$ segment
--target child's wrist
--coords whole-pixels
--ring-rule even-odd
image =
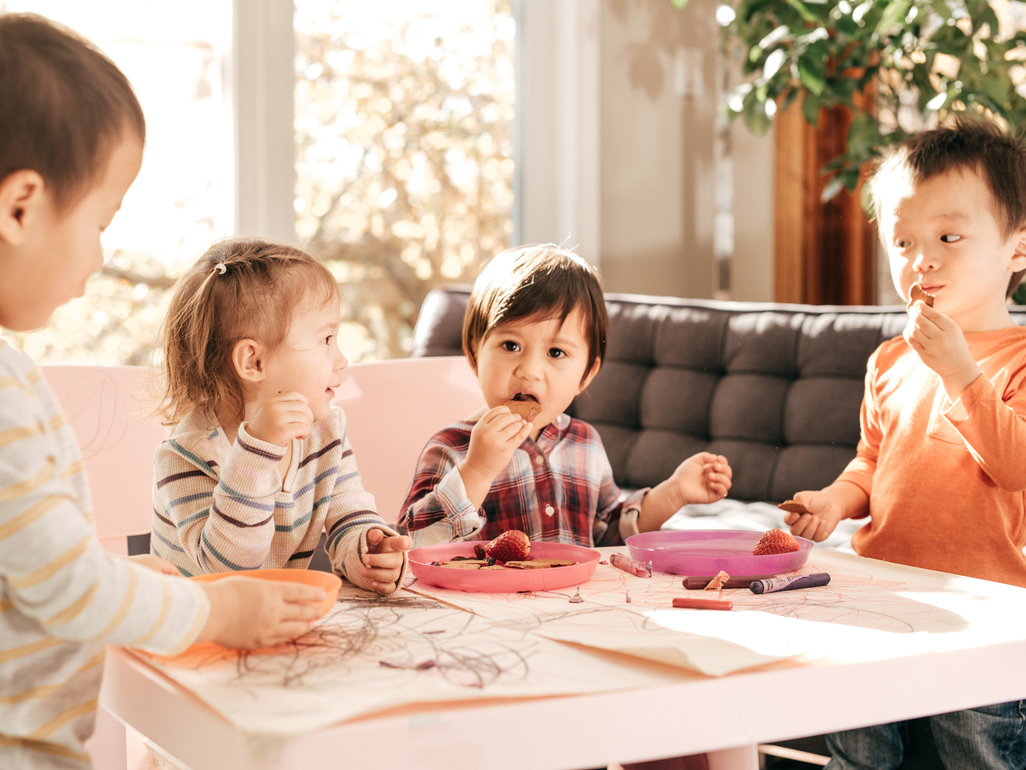
[[[489,473],[488,469],[483,469],[478,465],[468,459],[464,459],[457,467],[459,473],[466,486],[468,481],[472,484],[483,484],[490,487],[497,475]]]
[[[971,366],[968,366],[952,374],[942,378],[946,394],[951,402],[956,402],[975,380],[979,377],[982,372],[979,367],[974,361]]]
[[[677,484],[668,479],[655,486],[649,494],[655,496],[654,502],[673,513],[691,502]]]
[[[206,623],[194,642],[213,641],[219,639],[221,635],[226,616],[230,615],[231,611],[229,598],[218,584],[214,583],[201,583],[200,585],[207,597],[210,607]]]

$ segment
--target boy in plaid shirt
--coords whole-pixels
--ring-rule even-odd
[[[684,460],[667,481],[622,497],[600,438],[593,427],[563,412],[597,374],[604,354],[608,319],[596,270],[576,254],[548,245],[509,249],[494,258],[476,281],[464,321],[462,347],[479,380],[487,408],[438,432],[425,447],[398,523],[412,535],[415,547],[458,540],[490,540],[511,528],[525,532],[531,540],[591,546],[620,545],[629,535],[656,529],[685,504],[713,502],[727,496],[733,474],[725,457],[703,452]],[[539,413],[529,422],[505,405],[512,400],[534,402]]]

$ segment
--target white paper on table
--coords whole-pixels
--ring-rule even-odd
[[[841,660],[876,659],[921,653],[931,650],[930,635],[922,633],[903,634],[782,617],[762,612],[685,611],[669,609],[644,612],[646,633],[638,633],[635,624],[604,620],[601,630],[564,621],[557,627],[547,627],[537,632],[550,639],[608,650],[694,670],[710,676],[720,676],[770,663],[788,660],[830,658]]]
[[[695,674],[555,642],[519,629],[501,628],[482,617],[416,597],[383,599],[366,594],[340,602],[308,637],[300,651],[286,644],[276,653],[252,653],[241,656],[223,651],[199,657],[163,660],[139,656],[209,705],[245,735],[253,752],[271,751],[286,739],[312,732],[355,717],[411,704],[498,698],[525,698],[591,693],[657,686],[695,679]]]

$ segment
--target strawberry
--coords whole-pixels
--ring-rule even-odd
[[[773,529],[765,533],[758,542],[753,551],[753,555],[765,555],[787,553],[800,550],[800,545],[796,539],[791,535],[779,529]]]
[[[484,549],[486,555],[502,562],[527,560],[530,552],[530,542],[527,535],[521,531],[511,530],[501,534],[486,545]]]

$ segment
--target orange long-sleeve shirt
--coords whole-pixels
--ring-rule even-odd
[[[858,554],[887,561],[1013,584],[1026,587],[1026,492],[1026,327],[965,334],[970,351],[983,372],[953,405],[947,398],[937,374],[925,366],[901,337],[881,344],[869,360],[861,418],[862,433],[857,455],[838,479],[855,483],[870,496],[869,522],[852,536],[852,545]]]

